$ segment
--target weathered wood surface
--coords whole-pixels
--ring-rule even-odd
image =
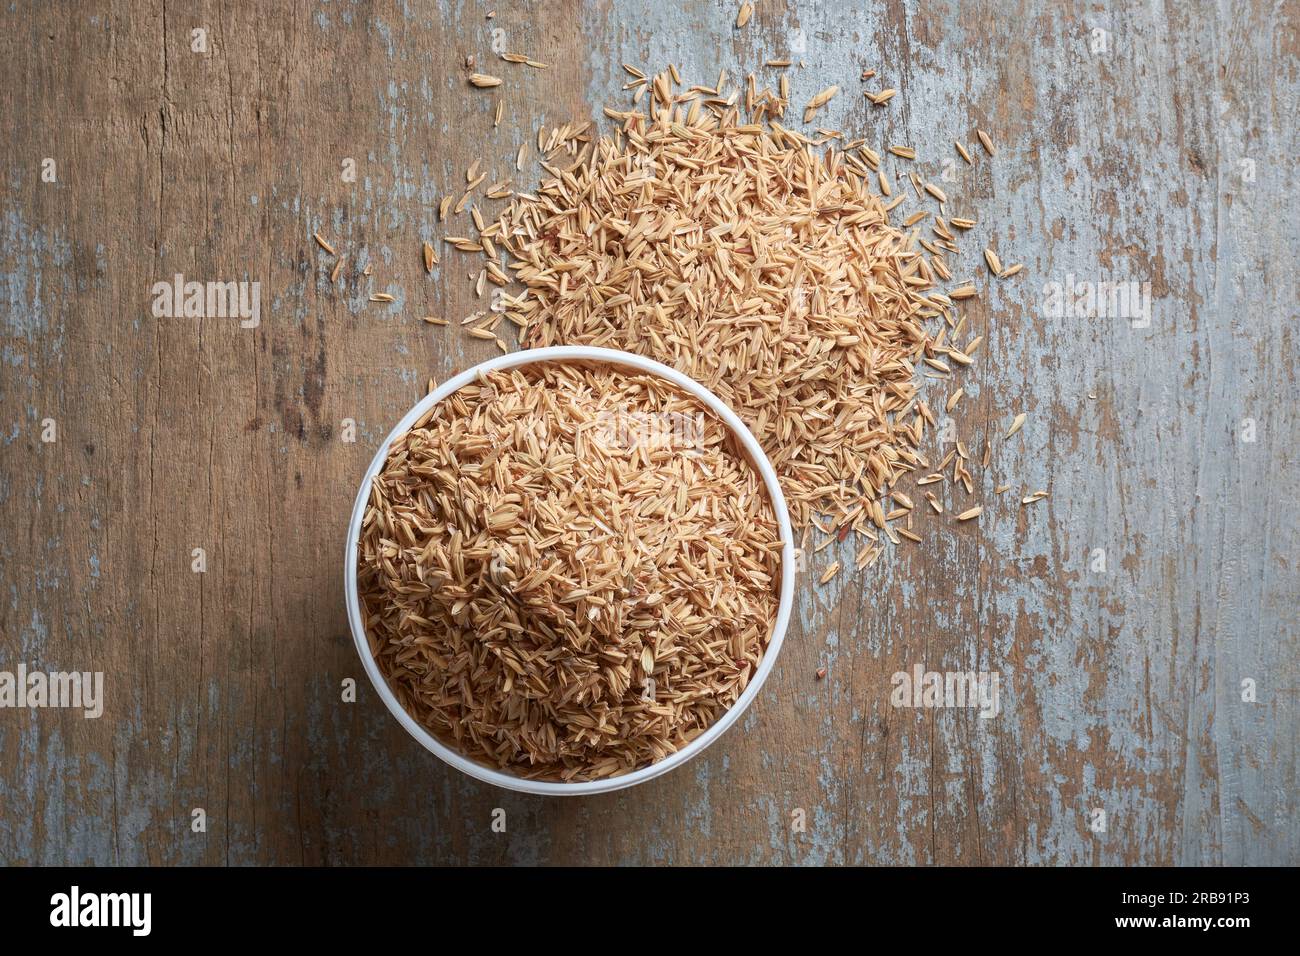
[[[1297,20],[1295,6],[758,2],[753,23],[735,31],[736,3],[496,3],[381,3],[130,3],[18,4],[0,12],[3,193],[0,203],[0,666],[105,672],[106,711],[97,721],[65,710],[0,710],[0,862],[13,863],[705,862],[1087,864],[1297,863],[1297,660],[1296,191]],[[789,52],[796,105],[832,82],[845,90],[818,120],[877,144],[913,143],[927,178],[939,177],[958,137],[977,154],[944,184],[957,209],[980,218],[961,261],[985,285],[977,254],[985,241],[1027,269],[969,306],[972,324],[987,335],[955,417],[973,446],[1027,410],[1022,435],[996,443],[979,523],[924,522],[928,540],[819,590],[806,580],[778,669],[745,720],[695,763],[635,790],[595,799],[551,800],[502,792],[456,775],[408,738],[367,687],[346,630],[340,568],[347,513],[365,462],[426,381],[490,356],[492,345],[419,323],[421,313],[461,317],[476,307],[465,261],[449,251],[432,280],[420,270],[418,242],[442,236],[433,207],[476,157],[503,176],[537,124],[592,117],[621,94],[623,60],[653,70],[673,60],[690,82],[752,71]],[[1002,713],[891,708],[890,676],[916,666],[998,671]],[[261,282],[262,322],[152,317],[152,284],[173,277]],[[1150,283],[1152,320],[1048,316],[1044,288],[1069,277]],[[869,66],[901,93],[884,109],[862,100],[858,73]],[[553,67],[539,72],[494,60],[492,31]],[[466,54],[507,78],[499,92],[468,89]],[[344,280],[332,288],[313,229],[345,251]],[[977,125],[997,140],[992,161],[975,147]],[[1041,486],[1052,498],[1022,509],[1018,495]],[[346,677],[361,682],[356,704],[339,700]],[[191,52],[194,28],[208,30],[208,53]],[[495,807],[508,811],[505,835],[488,826]],[[191,572],[193,548],[207,550],[207,573]],[[207,833],[190,831],[194,807],[206,809]],[[394,306],[367,302],[371,290],[392,291]],[[357,442],[341,441],[344,418],[358,423]],[[56,420],[57,442],[41,442],[43,420]],[[56,160],[57,182],[42,181],[43,159]]]

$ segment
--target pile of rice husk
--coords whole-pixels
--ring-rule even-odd
[[[951,278],[943,257],[957,249],[952,228],[935,212],[930,240],[890,222],[890,211],[904,196],[887,199],[881,157],[861,143],[825,148],[774,121],[744,123],[736,100],[699,87],[677,93],[667,72],[644,83],[650,94],[650,112],[605,110],[621,126],[612,135],[593,140],[586,125],[556,128],[544,142],[548,176],[534,193],[518,193],[483,234],[482,247],[496,260],[503,246],[525,293],[508,299],[507,317],[522,328],[525,347],[584,344],[623,349],[662,360],[704,384],[735,409],[759,440],[778,471],[795,525],[804,527],[820,513],[864,531],[872,524],[896,540],[888,523],[905,515],[887,515],[879,502],[905,474],[929,466],[917,450],[924,426],[935,418],[917,394],[919,372],[942,378],[971,358],[954,343],[963,326],[952,300],[974,294],[973,286],[943,294],[935,282]],[[946,195],[914,178],[915,191],[929,202]]]

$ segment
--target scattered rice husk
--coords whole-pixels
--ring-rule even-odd
[[[838,85],[833,85],[820,91],[810,100],[805,109],[803,119],[804,123],[808,123],[816,113],[819,110],[828,103],[838,93],[839,89]]]
[[[658,378],[603,367],[547,364],[493,373],[455,392],[394,442],[372,487],[359,541],[359,592],[372,652],[405,710],[452,747],[488,764],[531,778],[586,781],[621,774],[664,758],[695,739],[740,698],[766,649],[776,615],[781,543],[770,499],[731,431],[699,403]],[[662,415],[696,423],[686,449],[667,430],[640,441],[626,441],[619,417],[634,423]]]

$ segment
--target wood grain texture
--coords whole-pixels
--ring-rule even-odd
[[[19,3],[0,11],[0,157],[0,666],[104,671],[108,701],[97,721],[65,710],[0,710],[0,863],[537,863],[1300,864],[1297,750],[1297,387],[1297,8],[1288,5],[767,2],[737,31],[735,3],[217,3],[129,0],[115,5]],[[812,585],[834,548],[813,558],[775,674],[739,725],[694,763],[634,790],[588,800],[549,800],[499,791],[456,775],[407,737],[366,685],[347,631],[341,588],[342,543],[355,486],[376,446],[426,383],[494,354],[491,345],[417,321],[425,313],[458,319],[476,308],[468,260],[446,249],[432,278],[420,268],[419,241],[444,236],[435,207],[476,157],[503,179],[538,124],[599,117],[601,104],[623,99],[621,61],[653,70],[673,60],[689,82],[712,83],[720,68],[777,82],[765,59],[790,54],[795,104],[832,82],[844,89],[817,121],[873,142],[916,145],[919,169],[978,220],[959,263],[986,285],[978,254],[985,243],[1027,268],[969,305],[970,323],[987,337],[953,417],[973,448],[993,439],[992,468],[976,475],[986,511],[978,523],[925,522],[926,546],[889,552],[873,569]],[[890,675],[919,664],[930,670],[996,670],[1002,677],[1000,716],[889,706]],[[152,284],[174,276],[261,282],[262,322],[152,317]],[[1149,282],[1152,320],[1050,316],[1045,289],[1068,279]],[[879,109],[858,95],[864,67],[901,93]],[[493,29],[505,45],[553,64],[544,72],[495,60]],[[466,55],[507,80],[497,91],[470,90]],[[313,230],[348,256],[338,285]],[[1000,150],[992,160],[976,148],[975,127],[990,130]],[[1041,486],[1052,498],[1022,509],[1018,495]],[[1030,416],[1019,436],[1000,438],[1016,411]],[[207,573],[191,572],[192,548],[207,550]],[[190,832],[194,807],[206,809],[207,833]],[[191,52],[193,29],[207,29],[208,52]],[[357,703],[340,701],[347,677],[360,683]],[[954,138],[974,150],[973,167],[955,157]],[[506,809],[507,833],[489,827],[495,807]],[[57,421],[58,441],[41,442],[44,419]],[[56,160],[57,182],[41,181],[43,159]]]

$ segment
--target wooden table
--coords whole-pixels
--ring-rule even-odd
[[[497,3],[409,3],[183,4],[19,4],[0,13],[4,194],[0,204],[0,667],[104,672],[106,705],[98,720],[66,709],[0,709],[0,861],[11,863],[537,863],[1223,864],[1300,862],[1297,816],[1297,284],[1297,24],[1283,6],[1024,4],[758,3],[752,23],[735,30],[738,3]],[[930,523],[925,546],[890,550],[873,568],[814,586],[828,552],[813,557],[779,664],[749,715],[699,760],[633,791],[580,801],[533,798],[475,784],[427,755],[386,712],[361,672],[343,611],[341,561],[348,509],[373,449],[427,383],[494,354],[493,344],[419,322],[426,313],[459,319],[477,307],[467,259],[443,248],[439,270],[424,276],[419,243],[445,235],[435,207],[475,159],[502,178],[538,125],[600,117],[601,104],[625,103],[623,61],[651,71],[675,61],[687,83],[713,84],[719,69],[774,85],[788,55],[795,113],[825,85],[843,89],[816,122],[877,145],[914,144],[918,168],[979,220],[959,260],[987,291],[966,310],[986,338],[954,415],[963,435],[995,445],[979,523]],[[928,670],[998,672],[1001,712],[890,706],[892,674]],[[259,282],[261,319],[154,317],[155,282]],[[1135,296],[1083,313],[1056,294],[1094,282],[1134,283]],[[990,282],[978,256],[987,244],[1026,272]],[[466,56],[506,80],[496,91],[468,87]],[[549,62],[547,71],[500,62],[493,44]],[[337,283],[313,231],[347,256]],[[860,89],[901,91],[877,108]],[[974,130],[989,130],[998,154],[980,151]],[[1020,435],[1001,437],[1019,411],[1029,415]],[[1052,497],[1023,507],[1020,496],[1041,487]]]

